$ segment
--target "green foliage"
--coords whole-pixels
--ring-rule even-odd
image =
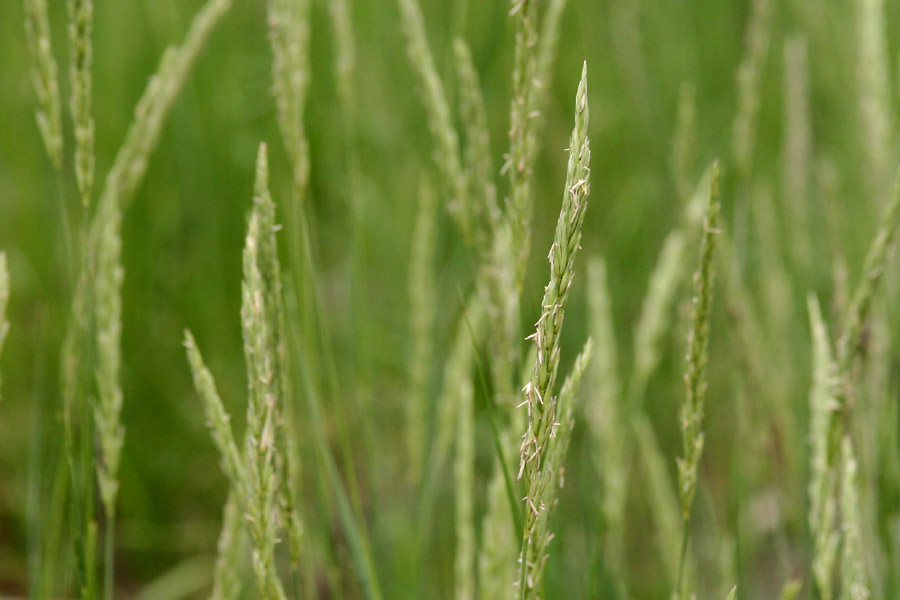
[[[900,195],[889,190],[897,162],[897,9],[883,0],[838,3],[573,1],[294,0],[109,2],[24,0],[0,5],[0,34],[9,53],[0,64],[0,369],[3,399],[0,405],[0,595],[36,598],[510,598],[661,598],[677,591],[701,598],[900,598],[897,376],[900,285],[893,256],[900,216]],[[715,186],[722,200],[717,222],[703,222]],[[704,248],[691,304],[696,247]],[[576,138],[567,140],[576,88]],[[722,156],[721,177],[701,167]],[[591,174],[591,210],[584,211],[588,168]],[[585,61],[591,74],[579,84],[577,67]],[[568,174],[562,212],[557,192]]]

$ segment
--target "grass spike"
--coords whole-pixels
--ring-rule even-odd
[[[585,62],[576,95],[575,108],[575,124],[570,143],[568,170],[562,206],[549,256],[550,278],[541,304],[542,314],[536,325],[536,332],[532,336],[537,351],[532,378],[524,387],[526,409],[528,417],[527,427],[520,450],[519,479],[524,479],[526,516],[520,559],[519,598],[535,598],[540,588],[540,581],[534,577],[540,574],[546,549],[534,535],[538,532],[537,524],[547,507],[545,500],[547,471],[544,467],[547,455],[556,441],[558,398],[556,394],[556,381],[560,355],[559,341],[570,287],[574,274],[574,261],[580,247],[581,233],[590,186],[589,168],[590,148],[587,133],[589,114],[587,99],[587,74]]]
[[[83,206],[87,207],[90,203],[94,180],[94,121],[91,113],[92,95],[92,80],[93,44],[92,40],[93,18],[93,0],[67,0],[69,20],[69,47],[70,59],[69,72],[72,91],[70,106],[74,126],[76,146],[75,151],[75,169],[76,179]]]
[[[810,481],[809,490],[810,502],[809,523],[813,538],[812,574],[820,597],[824,600],[833,598],[833,574],[839,537],[836,527],[836,503],[837,479],[828,462],[828,429],[830,416],[838,407],[835,395],[837,375],[827,330],[816,298],[811,294],[808,298],[808,308],[813,341],[813,376],[810,394]]]
[[[268,0],[269,37],[273,55],[272,72],[277,109],[278,124],[291,162],[295,185],[302,198],[308,184],[309,172],[309,153],[303,117],[310,74],[308,51],[310,1],[306,0]]]
[[[435,144],[435,162],[438,167],[449,198],[448,210],[457,223],[466,241],[470,243],[475,239],[474,229],[475,225],[471,202],[467,192],[467,179],[461,163],[459,138],[453,124],[447,97],[428,44],[423,16],[417,0],[398,0],[404,34],[406,38],[408,56],[416,74],[427,116],[429,129]]]
[[[223,513],[221,530],[217,546],[217,554],[213,572],[213,586],[209,600],[238,600],[242,589],[240,573],[246,548],[246,530],[244,519],[235,496],[235,492],[231,491],[227,499]]]
[[[702,427],[707,383],[706,372],[708,357],[709,326],[712,304],[716,237],[719,233],[719,181],[718,164],[714,163],[707,210],[700,249],[699,267],[694,276],[694,292],[691,325],[688,335],[687,369],[685,376],[686,395],[681,414],[683,456],[678,459],[679,494],[682,512],[682,544],[678,588],[681,600],[686,600],[689,596],[684,575],[687,550],[688,528],[692,506],[697,487],[698,468],[704,442]]]
[[[760,99],[760,83],[765,63],[771,31],[772,4],[771,0],[753,0],[746,30],[744,55],[737,71],[737,90],[738,106],[734,124],[733,151],[738,176],[741,182],[747,182],[752,166]]]
[[[62,114],[58,77],[58,68],[53,53],[46,0],[24,0],[25,24],[31,62],[31,80],[37,97],[38,105],[36,119],[46,152],[56,170],[61,170],[63,147]]]
[[[462,122],[464,127],[466,145],[463,155],[465,171],[468,175],[473,217],[477,222],[487,218],[488,227],[481,226],[476,232],[479,238],[476,242],[478,248],[485,254],[489,251],[490,240],[488,236],[500,227],[501,213],[497,200],[496,186],[493,181],[493,165],[487,116],[477,72],[473,63],[471,51],[464,40],[458,38],[453,41],[453,47],[458,80]]]
[[[842,475],[840,499],[842,520],[842,533],[843,541],[841,555],[841,600],[867,600],[873,596],[869,588],[863,552],[865,547],[861,538],[861,515],[859,495],[857,489],[857,463],[850,438],[846,435],[842,441],[841,451]]]

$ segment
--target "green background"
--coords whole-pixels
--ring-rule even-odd
[[[145,179],[124,218],[123,419],[126,426],[117,545],[117,584],[121,597],[130,597],[178,565],[202,587],[215,546],[226,487],[180,345],[184,327],[193,329],[238,428],[242,427],[246,387],[240,331],[240,260],[257,144],[268,141],[275,199],[286,198],[290,175],[276,125],[263,1],[235,0],[172,108]],[[843,260],[854,283],[882,201],[867,198],[857,90],[856,15],[850,2],[777,2],[761,78],[760,107],[751,186],[769,195],[773,230],[749,229],[742,264],[751,295],[759,301],[766,362],[774,370],[757,386],[739,390],[734,377],[744,352],[728,313],[718,301],[713,323],[706,445],[695,522],[704,598],[731,586],[720,569],[721,554],[734,556],[744,597],[771,598],[789,577],[807,578],[811,545],[806,523],[805,446],[809,360],[805,294],[813,288],[826,307],[834,307],[833,267]],[[311,26],[311,83],[306,115],[311,161],[310,195],[319,279],[343,389],[351,396],[364,381],[377,433],[373,449],[354,436],[367,516],[386,598],[403,597],[411,587],[411,514],[416,492],[404,484],[402,431],[410,345],[407,290],[408,248],[421,176],[436,176],[425,116],[405,50],[396,3],[384,0],[350,2],[357,53],[355,120],[341,113],[335,89],[331,28],[325,0],[315,0]],[[728,231],[744,223],[734,214],[733,123],[737,104],[735,74],[743,52],[749,3],[693,0],[571,0],[566,10],[535,176],[534,250],[523,297],[523,331],[533,324],[547,274],[546,257],[561,199],[575,88],[583,60],[587,61],[591,112],[592,188],[583,241],[584,255],[602,254],[607,260],[623,374],[628,373],[632,328],[664,237],[679,222],[682,210],[671,175],[670,164],[680,85],[695,86],[697,125],[694,179],[715,156],[724,169],[723,201]],[[70,302],[65,279],[60,193],[37,132],[21,1],[5,0],[0,8],[0,247],[8,256],[12,281],[9,337],[0,364],[0,593],[21,594],[26,588],[26,522],[30,477],[39,465],[46,498],[60,448],[59,352]],[[201,2],[194,0],[96,2],[94,34],[94,107],[98,188],[131,121],[133,107],[167,44],[179,42]],[[784,41],[792,33],[808,38],[814,158],[833,164],[838,183],[831,199],[811,184],[811,236],[820,241],[811,272],[793,273],[787,257],[793,242],[781,227],[788,200],[782,193]],[[496,171],[507,148],[513,29],[506,2],[423,2],[430,45],[448,90],[453,91],[451,37],[462,35],[471,45],[486,99]],[[583,426],[577,425],[548,571],[548,598],[600,596],[616,575],[605,572],[598,550],[602,534],[598,484]],[[681,451],[676,410],[684,394],[681,378],[689,289],[683,286],[664,356],[645,399],[675,479],[674,456]],[[438,223],[435,389],[463,294],[471,286],[475,264],[445,213]],[[663,597],[666,592],[641,485],[631,486],[626,564],[636,597]],[[427,562],[430,597],[448,597],[452,588],[453,526],[449,468]],[[898,542],[898,483],[891,465],[863,466],[882,547]],[[586,336],[584,262],[580,258],[564,340],[567,364]],[[349,130],[358,153],[361,178],[354,190],[365,212],[361,236],[353,241],[351,192],[343,136]],[[64,100],[68,97],[64,5],[51,1],[51,20]],[[883,26],[888,35],[889,80],[894,78],[900,5],[888,2]],[[777,332],[768,294],[776,270],[789,284],[780,301],[788,328]],[[480,402],[478,493],[482,495],[492,454]],[[77,215],[68,113],[63,209]],[[777,423],[762,407],[771,402],[788,404],[794,423]],[[335,404],[330,415],[358,428],[360,417]],[[354,241],[364,247],[364,270],[349,262]],[[747,430],[766,439],[748,459]],[[887,364],[900,364],[896,346],[885,336]],[[889,376],[884,392],[896,404],[897,376]],[[338,530],[333,515],[321,515],[320,530]],[[892,324],[896,295],[879,311]],[[347,566],[347,595],[360,593]],[[900,597],[885,575],[885,598]],[[353,297],[354,277],[365,293]],[[777,251],[756,252],[766,242]]]

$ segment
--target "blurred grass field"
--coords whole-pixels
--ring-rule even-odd
[[[739,280],[747,295],[729,298],[729,284],[719,283],[712,318],[705,449],[691,528],[700,598],[722,598],[737,583],[740,598],[776,598],[785,582],[798,578],[813,599],[807,488],[811,358],[806,293],[816,293],[835,336],[888,198],[896,164],[900,4],[874,1],[773,3],[758,73],[758,112],[752,122],[750,159],[741,165],[735,150],[735,123],[743,105],[737,74],[747,51],[751,2],[572,0],[566,6],[534,173],[533,245],[522,297],[521,330],[529,333],[538,315],[563,182],[575,91],[583,60],[588,63],[592,188],[563,345],[566,369],[588,335],[587,256],[604,256],[623,382],[632,368],[633,330],[666,234],[681,225],[687,197],[672,165],[680,98],[691,87],[697,128],[686,168],[690,193],[715,157],[722,161],[723,228],[734,249],[733,261],[720,260],[718,281]],[[227,488],[184,357],[182,331],[193,330],[238,431],[243,428],[247,384],[241,338],[241,259],[258,143],[268,142],[272,191],[277,200],[290,195],[290,168],[276,122],[264,1],[238,0],[216,29],[173,106],[143,182],[123,218],[123,374],[125,441],[121,466],[116,551],[117,598],[196,598],[207,593]],[[454,525],[451,468],[441,480],[431,539],[420,549],[413,533],[418,490],[407,480],[404,423],[412,353],[408,294],[409,250],[423,176],[437,182],[433,145],[393,0],[350,1],[355,48],[355,113],[343,113],[335,80],[335,46],[327,0],[312,1],[309,87],[305,118],[311,161],[308,199],[325,326],[331,331],[340,396],[326,406],[327,439],[337,449],[339,421],[348,428],[377,570],[385,598],[451,597],[453,588]],[[0,363],[0,595],[23,597],[29,588],[28,522],[46,513],[61,454],[60,350],[70,309],[71,288],[65,277],[64,212],[75,219],[78,193],[72,176],[70,118],[66,111],[66,179],[61,192],[36,128],[22,2],[0,2],[0,249],[7,253],[12,283],[9,336]],[[851,428],[857,446],[865,555],[874,598],[900,599],[900,278],[895,260],[875,301]],[[661,598],[672,592],[654,541],[653,510],[635,457],[629,486],[621,573],[604,557],[603,491],[593,458],[596,449],[579,411],[547,567],[546,598],[616,598],[625,577],[630,598]],[[113,160],[142,91],[167,45],[181,40],[201,0],[98,2],[94,9],[94,108],[98,186]],[[508,149],[514,27],[507,2],[421,1],[429,41],[456,115],[452,38],[463,37],[470,45],[484,94],[496,170]],[[685,278],[669,318],[661,359],[643,399],[675,485],[690,286]],[[475,262],[446,211],[440,211],[435,247],[435,358],[428,387],[435,398],[464,298],[478,275]],[[785,46],[799,38],[808,46],[809,149],[801,166],[791,159]],[[336,550],[321,563],[338,569],[343,598],[362,597],[334,508],[318,506],[306,527]],[[478,384],[475,513],[483,516],[492,461],[489,416]],[[875,92],[882,91],[889,138],[880,150],[865,127],[866,65],[878,71]],[[860,4],[883,9],[878,63],[861,54]],[[65,6],[51,2],[50,16],[63,96],[68,97]],[[60,564],[58,591],[72,585],[72,556]],[[339,597],[323,566],[322,597]],[[790,177],[802,177],[805,197],[791,197]],[[500,198],[508,193],[507,179],[497,176]],[[694,271],[697,241],[693,236],[688,254]],[[592,383],[586,384],[580,401],[592,402]]]

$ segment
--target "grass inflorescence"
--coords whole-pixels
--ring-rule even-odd
[[[900,425],[896,296],[900,287],[892,260],[900,221],[900,188],[887,190],[898,158],[891,36],[898,14],[882,0],[804,7],[759,0],[715,6],[515,0],[499,5],[472,2],[267,0],[258,5],[206,0],[192,17],[161,3],[25,0],[0,15],[16,14],[23,51],[4,61],[0,155],[4,211],[0,257],[0,349],[2,384],[0,464],[8,473],[0,498],[0,594],[33,598],[208,597],[212,600],[350,598],[735,598],[900,599]],[[164,51],[148,81],[140,72],[184,15],[184,39]],[[181,331],[188,369],[174,349]],[[32,141],[19,137],[21,121],[33,129]],[[584,290],[578,261],[586,251]]]

